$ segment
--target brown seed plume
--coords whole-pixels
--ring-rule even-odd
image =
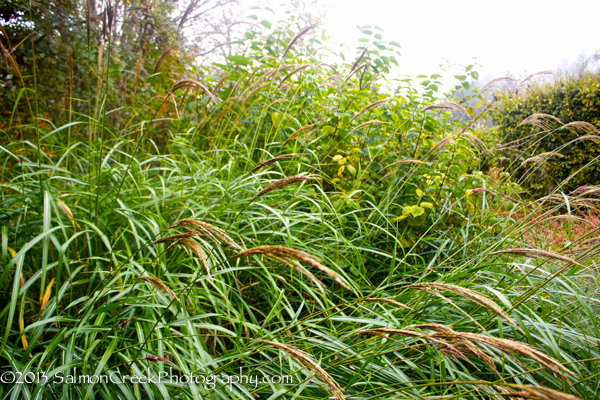
[[[532,258],[536,259],[542,257],[566,262],[570,264],[581,265],[573,259],[557,253],[548,251],[534,249],[522,248],[517,248],[515,249],[511,249],[498,251],[490,253],[489,255],[507,254],[511,254],[523,256],[528,258]]]
[[[181,304],[181,302],[177,297],[173,291],[161,280],[155,277],[151,276],[142,276],[138,278],[141,279],[152,284],[157,290],[166,292]]]
[[[385,328],[368,329],[359,332],[355,335],[366,334],[382,336],[388,334],[399,334],[411,337],[423,338],[436,340],[441,339],[449,340],[458,342],[462,344],[468,341],[472,343],[478,343],[499,349],[508,354],[517,353],[532,359],[543,365],[568,382],[569,380],[566,374],[577,375],[563,366],[560,362],[536,349],[522,342],[466,332],[457,332],[446,326],[438,324],[425,324],[403,329]],[[413,330],[413,328],[427,329],[436,331],[436,333],[430,334]]]
[[[186,238],[180,238],[174,243],[180,245],[181,245],[190,249],[194,254],[194,255],[200,259],[205,269],[206,273],[209,277],[211,276],[210,271],[210,267],[208,263],[206,255],[197,243],[190,239]]]
[[[188,78],[177,81],[174,86],[170,89],[169,93],[172,93],[179,89],[186,88],[191,88],[200,89],[212,99],[214,95],[209,91],[207,87],[195,79]]]
[[[506,387],[501,394],[503,396],[523,398],[538,400],[581,400],[581,398],[541,386],[516,385],[514,386]]]
[[[313,124],[309,124],[305,125],[298,129],[289,136],[283,144],[282,147],[289,143],[290,142],[295,139],[302,133],[306,131],[315,125],[314,122]]]
[[[199,229],[200,233],[204,234],[210,238],[215,244],[219,244],[219,241],[215,238],[217,238],[238,250],[243,250],[232,238],[228,236],[226,232],[219,228],[215,226],[199,220],[191,218],[187,218],[178,221],[172,226],[170,228],[181,226],[186,227],[193,227]]]
[[[553,129],[554,125],[558,124],[562,126],[564,125],[562,121],[558,118],[552,115],[543,113],[535,113],[528,117],[519,124],[519,126],[524,125],[531,125],[543,130],[549,130]]]
[[[149,244],[152,245],[168,242],[171,241],[183,238],[189,238],[196,235],[196,233],[192,232],[184,232],[186,233],[181,233],[169,235],[160,238]]]
[[[271,341],[264,340],[260,340],[260,342],[273,346],[285,352],[297,360],[309,370],[316,374],[319,379],[326,384],[331,393],[335,396],[337,400],[344,400],[344,396],[342,392],[341,388],[329,374],[313,360],[311,355],[293,346],[283,344]]]
[[[159,356],[148,356],[138,359],[141,360],[145,360],[153,362],[164,362],[169,363],[173,365],[175,365],[175,364],[166,358]]]
[[[313,65],[315,65],[311,63],[307,63],[309,64],[304,64],[299,66],[294,69],[287,75],[286,75],[280,83],[278,87],[281,88],[285,81],[295,74]]]
[[[434,109],[441,110],[451,110],[458,111],[464,114],[465,115],[469,115],[467,109],[463,106],[455,102],[449,101],[442,101],[432,105],[428,106],[423,109],[423,111],[426,111]]]
[[[562,158],[564,158],[565,157],[561,154],[556,152],[545,152],[538,155],[528,158],[522,162],[524,163],[533,162],[538,164],[543,162],[554,156],[558,156]]]
[[[287,177],[280,180],[274,182],[270,184],[259,192],[250,202],[251,203],[258,198],[267,193],[276,189],[283,187],[300,182],[305,181],[316,181],[321,178],[310,177],[303,175],[295,175],[293,176]]]
[[[241,257],[245,257],[253,255],[266,255],[278,260],[285,259],[292,259],[315,268],[326,274],[339,284],[345,288],[351,290],[349,286],[345,283],[342,280],[335,272],[321,264],[320,260],[313,256],[305,252],[299,250],[277,246],[260,246],[246,250],[236,255],[235,258]]]
[[[432,289],[451,292],[468,299],[476,303],[494,313],[504,319],[520,331],[521,331],[520,327],[493,301],[485,296],[473,290],[458,286],[444,283],[432,282],[425,283],[418,283],[404,287],[407,288],[428,291]]]
[[[379,172],[382,172],[387,169],[397,165],[412,164],[421,164],[424,162],[417,160],[400,160],[395,162],[394,162],[382,168]]]
[[[358,118],[359,116],[368,111],[379,106],[380,105],[390,100],[388,99],[382,99],[374,102],[368,105],[360,111],[355,115],[353,117],[350,121],[351,122]]]
[[[246,176],[252,175],[254,173],[265,166],[266,166],[281,160],[293,158],[298,157],[303,155],[301,154],[296,153],[292,153],[290,154],[286,154],[280,155],[270,159],[260,162],[253,167],[248,173]]]
[[[284,52],[281,58],[281,60],[283,60],[291,48],[296,42],[298,40],[304,35],[313,29],[320,25],[320,22],[316,22],[316,23],[304,28],[297,33],[291,40]]]
[[[356,131],[357,130],[365,126],[375,124],[386,124],[386,122],[378,120],[370,120],[372,121],[367,121],[363,123],[352,129],[348,134],[349,135]]]

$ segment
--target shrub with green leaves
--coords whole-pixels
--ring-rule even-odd
[[[547,194],[561,184],[561,190],[569,192],[581,186],[600,184],[600,165],[598,161],[600,150],[597,128],[600,124],[600,75],[596,73],[583,73],[577,76],[559,76],[554,82],[544,84],[534,83],[518,89],[518,95],[507,94],[493,108],[491,115],[507,148],[505,156],[516,170],[516,175],[533,194],[539,196]],[[544,153],[560,153],[549,159],[522,162]]]

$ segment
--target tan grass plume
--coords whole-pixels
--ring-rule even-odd
[[[273,346],[285,352],[297,360],[316,375],[320,380],[326,384],[330,392],[335,396],[337,400],[344,400],[344,396],[341,388],[329,374],[313,360],[311,355],[293,346],[265,340],[260,340],[260,342]]]
[[[489,255],[511,254],[516,255],[524,256],[524,257],[536,259],[541,258],[545,258],[567,262],[567,263],[577,265],[581,265],[573,259],[563,255],[554,252],[542,250],[525,248],[517,248],[511,249],[498,251],[490,253]]]
[[[581,400],[581,398],[541,386],[517,385],[506,387],[506,390],[502,390],[501,396],[515,397],[538,400]]]
[[[281,160],[293,158],[298,157],[304,155],[302,154],[296,153],[293,153],[289,154],[283,154],[264,161],[262,161],[258,163],[250,170],[246,176],[247,176],[251,175],[260,169],[266,166],[274,163]]]
[[[151,276],[142,276],[138,278],[150,283],[158,290],[167,292],[167,293],[181,304],[181,302],[177,297],[173,291],[161,280],[155,277]]]
[[[382,99],[374,102],[368,105],[352,117],[350,121],[351,122],[358,118],[359,116],[368,111],[375,108],[388,101],[390,100],[388,99]]]
[[[423,109],[423,111],[426,111],[434,109],[441,110],[451,110],[458,111],[464,114],[465,115],[469,115],[467,109],[463,106],[455,102],[449,101],[441,101],[433,105],[428,106]]]
[[[281,58],[281,60],[283,60],[293,45],[304,35],[313,29],[320,25],[320,21],[315,23],[301,30],[293,37],[288,45],[285,50]]]
[[[549,152],[545,152],[535,156],[528,158],[522,162],[524,164],[529,162],[533,162],[537,164],[541,163],[548,160],[550,158],[554,156],[557,156],[563,158],[565,157],[561,154],[557,152],[551,152],[553,151]]]
[[[216,238],[218,238],[232,247],[238,250],[242,250],[242,247],[237,244],[225,231],[215,226],[197,219],[191,218],[188,218],[177,221],[171,228],[180,226],[185,227],[193,227],[200,230],[200,233],[203,233],[218,245],[219,243]]]
[[[444,291],[449,291],[474,302],[485,308],[504,319],[520,331],[521,331],[520,327],[504,312],[500,306],[489,298],[473,290],[458,286],[444,283],[434,282],[428,282],[424,283],[419,283],[411,285],[405,287],[405,289],[414,289],[427,291],[429,292],[433,289]]]
[[[446,326],[438,324],[425,324],[403,329],[385,328],[380,328],[364,330],[356,334],[366,334],[382,336],[386,334],[399,334],[411,337],[415,337],[431,339],[443,339],[455,341],[462,343],[466,341],[483,344],[501,350],[509,355],[516,353],[534,360],[552,371],[563,379],[569,381],[567,374],[574,376],[577,375],[565,367],[558,361],[525,343],[508,339],[503,339],[485,335],[466,332],[457,332]],[[429,334],[413,330],[412,328],[419,328],[433,330],[437,333]]]
[[[383,171],[388,169],[392,167],[397,165],[412,164],[421,164],[424,162],[417,160],[400,160],[395,162],[394,162],[382,168],[379,172],[383,172]]]
[[[205,269],[206,273],[209,277],[211,276],[210,271],[210,267],[206,255],[197,243],[192,240],[188,238],[180,238],[174,243],[186,247],[192,251],[194,255],[200,259]]]
[[[296,175],[288,177],[279,180],[274,182],[268,185],[257,194],[250,202],[251,203],[258,198],[267,193],[279,188],[287,186],[304,181],[316,181],[321,179],[319,178],[306,176],[304,175]]]
[[[553,122],[563,126],[564,124],[560,119],[552,115],[544,113],[536,113],[529,116],[519,124],[519,126],[524,125],[531,125],[543,130],[550,130],[554,128]]]
[[[200,89],[212,99],[213,95],[207,87],[198,81],[190,78],[186,78],[178,81],[170,90],[169,93],[172,93],[179,89],[187,88],[191,88]]]
[[[302,133],[308,130],[316,124],[314,123],[312,124],[307,124],[298,129],[289,136],[283,144],[282,147],[284,146],[295,139]]]
[[[253,255],[265,255],[278,260],[285,259],[292,259],[315,268],[326,274],[336,282],[345,288],[351,290],[350,288],[335,272],[321,264],[319,259],[303,251],[279,246],[260,246],[246,250],[236,255],[235,258],[241,257],[245,257]]]

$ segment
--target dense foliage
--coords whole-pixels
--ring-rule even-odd
[[[581,186],[600,184],[600,165],[597,160],[600,155],[600,145],[596,127],[600,125],[600,75],[596,73],[583,73],[577,76],[564,76],[545,84],[533,83],[519,89],[517,95],[506,95],[493,109],[491,115],[507,148],[505,155],[517,169],[516,175],[523,180],[522,184],[537,195],[546,195],[564,182],[560,190],[571,191]],[[542,165],[522,162],[538,155],[551,152],[556,153],[549,158],[544,157]],[[533,117],[526,119],[536,114],[546,114]]]
[[[594,291],[597,243],[566,228],[572,252],[554,242],[553,253],[534,248],[536,227],[556,216],[559,207],[522,202],[508,174],[483,174],[480,170],[490,150],[478,137],[473,120],[453,116],[473,113],[437,92],[440,75],[388,79],[400,45],[384,41],[380,29],[366,25],[355,53],[333,59],[321,48],[323,34],[309,15],[275,23],[263,20],[247,32],[247,49],[193,75],[185,75],[159,90],[163,72],[141,76],[130,89],[149,95],[138,103],[133,96],[115,109],[102,100],[93,116],[80,109],[66,123],[50,114],[43,120],[32,110],[27,120],[6,126],[0,149],[3,155],[0,198],[1,247],[0,302],[0,375],[7,380],[16,372],[42,374],[42,382],[0,385],[0,398],[197,398],[201,399],[306,398],[406,399],[445,398],[594,398],[600,384],[598,306]],[[103,59],[108,88],[118,73],[109,56]],[[471,65],[456,78],[459,87],[478,74]],[[583,204],[590,191],[567,198],[574,204]],[[82,376],[110,376],[114,378],[98,382]]]

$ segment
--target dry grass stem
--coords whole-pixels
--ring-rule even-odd
[[[162,64],[169,55],[173,52],[174,48],[172,47],[168,47],[160,56],[157,61],[155,65],[155,67],[153,73],[156,73]]]
[[[191,88],[200,89],[207,95],[212,99],[213,95],[206,86],[194,79],[186,78],[188,79],[184,79],[177,81],[168,93],[172,93],[179,89],[187,88]]]
[[[537,400],[581,400],[581,398],[541,386],[516,385],[505,388],[508,390],[503,390],[501,394],[503,396],[532,399]]]
[[[262,161],[257,164],[250,170],[246,176],[252,175],[254,173],[260,169],[266,166],[274,163],[281,160],[293,158],[298,157],[304,155],[302,154],[296,153],[292,153],[290,154],[286,154],[280,155],[270,159],[263,161]]]
[[[289,136],[283,144],[282,147],[298,137],[300,134],[308,130],[316,124],[314,123],[312,124],[307,124],[298,129]]]
[[[295,74],[313,65],[315,65],[311,63],[307,63],[309,64],[304,64],[299,66],[294,69],[287,75],[286,75],[280,83],[278,87],[281,88],[282,85],[291,77]]]
[[[340,387],[326,371],[313,361],[312,356],[305,352],[300,350],[296,347],[275,342],[263,340],[259,340],[262,343],[268,344],[285,352],[296,359],[308,369],[318,376],[319,379],[327,385],[331,393],[333,393],[337,400],[344,400],[344,396]]]
[[[238,250],[243,250],[232,238],[228,236],[226,232],[219,228],[215,226],[199,220],[191,218],[187,218],[178,221],[172,226],[170,228],[181,226],[186,227],[194,227],[199,229],[201,234],[202,233],[207,236],[217,244],[220,244],[215,237],[218,237],[222,241],[226,243],[234,248]]]
[[[561,154],[556,152],[545,152],[535,156],[531,157],[523,161],[523,163],[533,162],[538,164],[548,160],[550,157],[557,156],[563,158],[565,157]]]
[[[581,196],[585,195],[596,194],[600,194],[600,185],[596,185],[598,186],[581,186],[574,190],[571,194],[576,195],[581,195]]]
[[[304,28],[300,31],[293,37],[288,45],[285,50],[281,58],[281,60],[283,60],[291,48],[296,42],[298,40],[304,35],[321,24],[318,22],[311,25],[309,26]]]
[[[428,106],[423,109],[423,111],[426,111],[434,109],[441,110],[452,110],[461,112],[464,115],[469,115],[467,109],[463,106],[455,102],[449,101],[442,101],[432,105]]]
[[[151,276],[142,276],[138,278],[150,283],[158,290],[167,292],[167,293],[181,304],[181,302],[177,297],[173,291],[161,280],[155,277]]]
[[[582,131],[587,134],[593,133],[594,132],[598,132],[598,128],[594,125],[588,122],[582,121],[574,121],[564,125],[564,128],[566,128],[570,130],[578,130]]]
[[[326,287],[326,285],[307,270],[300,265],[296,265],[289,261],[283,258],[278,257],[271,255],[270,257],[275,259],[281,262],[290,268],[296,270],[308,278],[319,287],[319,291]]]
[[[368,49],[368,46],[367,46],[360,55],[357,59],[352,66],[350,70],[350,76],[351,76],[353,72],[366,53]]]
[[[382,168],[379,172],[382,172],[387,169],[397,165],[412,164],[423,164],[423,162],[418,160],[400,160],[395,162],[394,162]]]
[[[470,133],[466,132],[461,135],[475,148],[484,153],[488,153],[489,149],[485,143],[480,139],[476,136]]]
[[[390,100],[386,99],[382,99],[374,102],[368,105],[360,111],[355,115],[354,115],[350,121],[351,122],[358,118],[359,116],[368,111],[379,106],[384,103]]]
[[[356,131],[357,130],[365,126],[373,124],[386,124],[386,122],[378,120],[373,120],[369,121],[362,123],[356,127],[351,130],[348,134],[349,135]]]
[[[230,74],[232,72],[228,72],[222,76],[215,86],[212,91],[213,95],[216,95],[224,83],[226,79]]]
[[[441,140],[432,147],[430,151],[434,151],[443,149],[451,140],[452,138],[453,137],[450,136],[446,137]]]
[[[165,362],[173,365],[177,365],[175,364],[166,358],[158,356],[147,356],[139,359],[140,360],[145,360],[153,362]]]
[[[592,134],[588,134],[583,136],[582,136],[575,139],[570,143],[572,143],[576,141],[585,140],[589,140],[595,143],[596,143],[600,142],[600,136]]]
[[[316,181],[321,178],[310,177],[303,175],[295,175],[293,176],[287,177],[280,180],[274,182],[270,184],[259,192],[250,202],[251,203],[258,198],[267,193],[276,189],[283,187],[300,182],[305,181]]]
[[[277,246],[261,246],[246,250],[236,255],[235,258],[241,257],[245,257],[253,255],[265,255],[278,260],[289,258],[310,266],[315,268],[326,274],[336,282],[345,288],[351,290],[349,286],[345,283],[342,280],[335,272],[321,264],[319,259],[305,252],[299,250]]]
[[[270,80],[266,82],[263,82],[261,83],[255,88],[251,91],[249,93],[245,98],[243,104],[246,104],[248,101],[250,99],[257,93],[265,87],[271,84]]]
[[[535,73],[531,74],[523,79],[517,86],[517,88],[521,87],[524,84],[533,78],[537,76],[544,75],[551,75],[554,73],[550,70],[545,70],[547,71],[542,71]]]
[[[24,82],[17,63],[10,53],[4,46],[0,40],[0,50],[6,62],[10,68],[17,78],[22,87],[23,85],[24,87]]]
[[[535,249],[521,248],[517,248],[515,249],[511,249],[498,251],[490,253],[489,255],[510,254],[518,255],[526,257],[535,259],[540,258],[545,258],[557,260],[566,262],[570,264],[577,265],[581,265],[573,259],[557,253],[553,252]]]
[[[509,77],[502,77],[498,78],[495,78],[488,82],[481,88],[480,93],[485,91],[488,89],[494,87],[501,88],[503,87],[498,85],[501,83],[509,82],[513,83],[517,83],[517,80],[513,78]]]
[[[381,336],[387,334],[399,334],[412,337],[431,339],[442,339],[455,341],[461,344],[466,344],[466,342],[479,343],[498,349],[508,354],[517,353],[532,359],[549,369],[569,383],[568,374],[576,376],[572,371],[563,366],[560,362],[523,342],[466,332],[456,332],[447,326],[438,324],[425,324],[403,329],[385,328],[380,328],[365,330],[357,334],[369,334]],[[413,328],[426,329],[436,331],[436,333],[428,334],[413,330]]]
[[[169,235],[160,238],[150,243],[150,245],[154,245],[156,244],[163,243],[184,238],[189,238],[198,235],[194,232],[184,232],[186,233],[181,233]]]
[[[520,327],[493,301],[485,296],[473,290],[462,287],[449,284],[434,282],[428,283],[421,283],[410,285],[404,288],[410,288],[419,290],[423,290],[431,292],[431,289],[433,289],[451,292],[468,299],[478,304],[504,319],[520,331],[521,331]]]
[[[555,124],[564,125],[562,121],[558,118],[552,115],[543,113],[535,113],[523,120],[518,126],[525,125],[531,125],[539,128],[545,131],[553,129]]]

